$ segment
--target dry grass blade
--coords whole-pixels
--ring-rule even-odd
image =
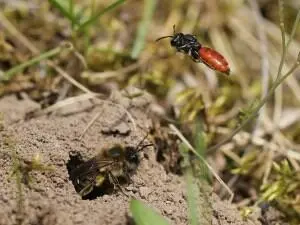
[[[94,123],[99,117],[103,112],[103,110],[100,111],[102,112],[99,112],[92,118],[83,131],[79,137],[79,139],[83,139],[82,138],[86,133],[88,130]]]
[[[203,162],[214,176],[225,189],[226,189],[230,196],[229,201],[232,202],[234,195],[234,194],[231,190],[226,184],[214,170],[204,158],[200,155],[198,153],[194,148],[187,140],[182,134],[173,124],[169,124],[170,129],[174,132],[185,145]]]
[[[73,104],[76,103],[92,99],[101,96],[100,94],[92,93],[85,93],[87,94],[78,95],[80,96],[70,97],[68,98],[58,102],[51,106],[41,111],[36,113],[37,116],[47,114],[53,112],[62,108]]]

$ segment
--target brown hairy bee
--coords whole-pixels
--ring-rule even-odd
[[[112,184],[114,190],[116,186],[126,195],[123,191],[120,185],[119,180],[121,178],[127,182],[131,181],[130,175],[135,172],[140,162],[139,155],[138,153],[147,147],[152,146],[152,144],[148,144],[141,146],[146,137],[136,146],[138,147],[124,146],[117,144],[110,148],[105,148],[98,154],[92,158],[85,162],[79,163],[79,165],[74,168],[70,170],[70,178],[72,181],[76,191],[83,197],[87,196],[89,194],[97,187],[101,187]],[[76,156],[78,161],[81,160]]]

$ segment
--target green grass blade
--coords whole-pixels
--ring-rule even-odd
[[[117,0],[117,1],[100,11],[96,13],[94,14],[96,15],[91,16],[88,20],[84,22],[78,27],[78,31],[82,31],[83,30],[90,25],[95,22],[102,16],[107,12],[115,8],[119,5],[125,2],[125,0]]]
[[[169,224],[166,220],[166,219],[153,209],[139,200],[133,199],[130,203],[130,210],[133,216],[134,220],[137,225],[169,225]]]
[[[69,0],[69,7],[70,17],[72,18],[71,23],[72,21],[72,29],[74,29],[76,23],[76,19],[74,15],[74,4],[73,0]]]
[[[187,196],[188,212],[189,224],[192,225],[199,225],[199,221],[197,215],[198,214],[197,209],[197,203],[199,195],[200,195],[198,186],[197,186],[192,169],[190,162],[189,150],[187,146],[182,143],[179,146],[180,153],[181,153],[184,159],[184,165],[183,165],[185,169],[184,172],[185,177],[187,186]]]
[[[68,3],[67,1],[63,0],[49,0],[50,3],[56,8],[67,18],[73,23],[71,24],[76,23],[76,22],[73,16],[74,15],[72,11],[71,13],[71,7]],[[71,0],[70,0],[70,2],[74,2]]]
[[[194,139],[193,137],[195,149],[200,156],[204,159],[206,158],[206,145],[205,134],[203,130],[203,126],[202,121],[198,120],[197,122],[196,120],[195,132]],[[201,176],[197,177],[206,181],[210,181],[211,175],[210,177],[209,171],[206,165],[199,162],[199,165],[196,166],[198,166],[201,173],[197,174]]]
[[[292,31],[290,35],[290,37],[286,45],[287,50],[289,46],[292,40],[293,40],[297,30],[298,24],[299,26],[300,18],[300,9],[299,9],[295,20],[293,26]]]
[[[30,66],[40,62],[41,61],[47,59],[56,55],[60,53],[62,49],[62,47],[58,47],[44,53],[25,62],[10,69],[2,74],[0,74],[0,81],[7,81],[11,79],[15,74],[21,71]]]
[[[77,21],[76,25],[79,26],[81,20],[82,21],[84,17],[85,19],[85,14],[88,9],[89,8],[78,8],[77,12],[75,9],[74,14],[74,20]]]
[[[187,191],[187,196],[188,212],[189,224],[192,225],[199,225],[199,222],[197,216],[197,207],[198,209],[197,201],[199,194],[199,190],[195,182],[194,183],[194,178],[191,169],[188,169],[186,173]]]
[[[157,1],[158,0],[145,0],[144,8],[143,17],[139,25],[138,31],[137,34],[133,47],[131,54],[132,59],[136,59],[140,54],[145,44],[145,38],[149,28],[151,21],[155,8]]]
[[[203,128],[202,122],[199,120],[197,121],[196,122],[195,132],[194,141],[194,145],[197,152],[203,157],[205,157],[206,145],[204,133]]]

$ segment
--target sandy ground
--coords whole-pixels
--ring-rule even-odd
[[[31,175],[34,179],[28,187],[23,184],[24,204],[22,208],[23,212],[23,224],[50,225],[59,224],[63,225],[78,224],[90,225],[99,224],[103,225],[132,224],[128,207],[130,198],[140,199],[159,210],[162,215],[169,219],[170,223],[179,225],[188,223],[186,198],[184,181],[183,177],[165,172],[163,166],[156,161],[154,148],[150,147],[140,154],[141,162],[136,173],[132,177],[132,183],[123,185],[124,191],[129,197],[116,190],[112,193],[98,197],[92,200],[82,200],[69,179],[67,165],[70,151],[80,152],[86,160],[97,153],[97,149],[117,143],[132,146],[136,146],[143,138],[152,126],[152,122],[147,115],[148,106],[151,100],[147,97],[143,96],[130,100],[118,94],[113,98],[131,111],[136,123],[136,130],[131,122],[124,114],[123,108],[112,103],[107,102],[93,106],[89,103],[67,107],[52,115],[46,115],[24,120],[25,114],[40,107],[29,100],[19,100],[13,96],[3,97],[0,101],[0,110],[3,115],[2,121],[3,127],[0,136],[1,142],[0,163],[1,167],[0,174],[0,225],[16,224],[17,214],[17,194],[16,181],[12,175],[12,153],[15,148],[20,158],[29,160],[37,154],[39,154],[43,163],[54,166],[55,170],[51,172],[35,172]],[[225,225],[252,225],[261,224],[257,218],[243,222],[238,211],[233,205],[221,200],[214,194],[211,198],[213,208],[211,217],[211,221],[207,221],[202,224]],[[88,123],[100,111],[100,117],[82,139],[78,138]]]

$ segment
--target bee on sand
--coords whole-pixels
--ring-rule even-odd
[[[136,147],[128,146],[123,146],[119,144],[114,145],[111,147],[102,149],[97,155],[85,162],[79,163],[79,165],[71,169],[69,174],[74,186],[76,191],[83,197],[84,197],[91,193],[95,187],[102,187],[106,184],[113,185],[113,191],[117,187],[125,195],[120,185],[119,180],[123,178],[127,183],[131,180],[130,175],[135,172],[140,162],[139,154],[144,148],[154,145],[152,144],[148,144],[142,145],[146,137]],[[74,157],[76,157],[78,162],[83,160],[78,159],[78,155]],[[75,156],[69,156],[72,158]]]

